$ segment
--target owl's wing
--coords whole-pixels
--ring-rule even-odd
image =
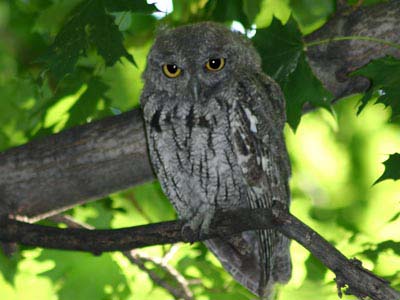
[[[235,154],[248,188],[247,197],[248,205],[252,208],[267,208],[272,206],[273,201],[279,201],[288,206],[290,201],[288,182],[290,174],[290,166],[283,135],[283,129],[285,121],[285,108],[284,99],[280,89],[275,82],[264,74],[258,74],[254,76],[242,79],[238,94],[240,98],[235,102],[231,133]],[[258,248],[259,262],[262,266],[259,281],[259,290],[270,290],[274,282],[287,282],[291,273],[291,269],[289,249],[289,240],[274,230],[258,231]]]

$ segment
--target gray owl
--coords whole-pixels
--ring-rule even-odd
[[[177,211],[180,218],[186,220],[191,229],[201,234],[207,233],[215,211],[239,208],[260,208],[271,207],[273,201],[280,201],[288,206],[290,201],[288,182],[290,167],[282,131],[285,123],[285,106],[283,96],[277,84],[262,72],[260,58],[248,39],[216,23],[206,22],[162,31],[157,37],[148,57],[146,69],[143,76],[145,85],[141,97],[151,161],[163,189]],[[259,296],[268,297],[275,282],[287,282],[291,273],[289,240],[274,230],[247,231],[232,237],[222,237],[208,240],[204,243],[216,256],[228,272],[240,283]]]

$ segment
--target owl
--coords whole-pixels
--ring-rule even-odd
[[[261,59],[249,40],[237,32],[233,32],[218,23],[203,22],[171,29],[164,29],[158,35],[148,55],[146,68],[143,74],[144,85],[141,101],[151,162],[164,192],[172,203],[180,218],[186,220],[186,225],[201,235],[207,233],[215,212],[243,208],[269,208],[274,201],[280,201],[288,207],[290,200],[288,181],[290,174],[290,166],[283,135],[285,119],[285,102],[279,86],[261,70]],[[291,276],[291,263],[289,251],[289,240],[274,230],[245,231],[233,236],[223,236],[205,241],[206,246],[213,252],[227,271],[240,283],[254,293],[267,299],[275,282],[286,283]]]

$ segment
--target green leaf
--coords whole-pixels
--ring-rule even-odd
[[[296,22],[292,17],[284,26],[280,21],[274,19],[268,28],[258,30],[253,40],[254,44],[261,56],[263,65],[263,70],[278,82],[282,89],[286,99],[286,106],[288,123],[295,131],[300,121],[304,104],[308,102],[315,107],[323,107],[331,112],[330,101],[332,97],[331,93],[324,88],[322,84],[314,75],[306,60],[302,38]]]
[[[305,264],[307,271],[307,279],[310,280],[314,281],[318,281],[320,282],[324,280],[324,277],[327,271],[327,268],[317,259],[312,255],[310,253],[310,255],[306,261],[305,260]]]
[[[376,245],[371,245],[371,248],[363,251],[362,254],[364,254],[367,258],[371,260],[375,263],[378,259],[380,255],[381,255],[386,251],[390,250],[394,252],[395,254],[400,256],[400,242],[395,241],[391,240],[387,240],[385,241],[380,243]]]
[[[171,220],[176,218],[174,209],[165,195],[162,191],[160,185],[158,181],[153,182],[140,185],[133,188],[133,197],[129,197],[136,210],[146,219],[152,222],[164,220]]]
[[[123,44],[123,37],[117,26],[114,22],[114,17],[110,15],[105,13],[105,10],[99,9],[93,12],[93,22],[89,26],[89,40],[97,49],[97,51],[103,58],[105,60],[106,66],[112,66],[123,57],[127,58],[131,63],[135,64],[133,57],[128,53]]]
[[[362,4],[360,5],[364,6],[372,5],[384,2],[387,2],[387,0],[364,0],[360,2],[359,0],[349,0],[346,2],[350,5],[360,6],[358,5]]]
[[[290,0],[290,6],[291,10],[294,17],[298,22],[301,29],[304,34],[310,33],[314,31],[325,23],[328,17],[334,13],[335,9],[335,1],[331,0],[322,1],[318,0]]]
[[[372,61],[367,65],[351,74],[351,76],[365,76],[371,80],[371,86],[360,101],[360,105],[358,109],[358,115],[363,110],[369,101],[377,96],[375,103],[382,103],[386,107],[390,106],[392,110],[391,122],[400,118],[400,60],[388,56]]]
[[[383,180],[390,179],[396,180],[400,179],[400,155],[399,153],[395,153],[390,155],[388,159],[383,163],[385,167],[385,170],[383,174],[376,180],[374,184],[376,184]]]
[[[244,7],[243,0],[211,0],[206,4],[205,9],[210,15],[211,19],[218,22],[224,22],[237,20],[246,28],[250,28],[251,25],[247,16],[244,11]]]
[[[152,15],[146,15],[137,13],[133,13],[131,19],[130,28],[128,29],[129,37],[129,41],[130,45],[138,47],[142,47],[147,44],[153,39],[156,31],[157,23],[157,19]]]
[[[147,4],[147,0],[105,0],[105,5],[108,11],[113,12],[129,11],[139,13],[149,13],[149,14],[157,11],[157,9],[154,4]]]
[[[117,26],[114,22],[114,17],[107,13],[103,0],[90,0],[82,3],[75,9],[71,17],[61,29],[50,49],[48,54],[43,59],[46,63],[48,69],[52,74],[57,82],[67,74],[73,72],[76,64],[80,56],[86,56],[88,50],[90,46],[94,46],[99,54],[104,58],[106,66],[111,66],[122,57],[127,58],[131,63],[135,64],[133,57],[127,51],[123,45],[123,37]]]
[[[61,300],[74,299],[78,300],[89,299],[126,299],[131,292],[127,280],[120,267],[110,254],[104,254],[96,257],[88,253],[51,250],[45,249],[36,260],[41,261],[55,261],[55,267],[48,271],[43,272],[40,276],[49,278],[53,283],[57,285],[57,298]],[[85,288],[81,288],[84,280],[88,283]]]
[[[261,4],[260,12],[256,17],[254,21],[257,28],[265,28],[269,26],[275,17],[276,18],[283,22],[281,23],[286,23],[290,17],[291,13],[289,5],[289,0],[263,0]]]
[[[290,126],[291,126],[294,131],[300,123],[303,108],[305,103],[309,103],[316,108],[321,107],[326,109],[331,112],[331,104],[332,94],[324,88],[321,82],[316,78],[307,62],[304,54],[301,54],[300,58],[295,70],[290,75],[287,81],[281,86],[286,99],[286,105],[287,119]]]
[[[260,11],[261,5],[262,0],[243,0],[243,10],[247,17],[250,23],[253,23],[254,20]]]
[[[10,257],[5,256],[1,250],[0,251],[0,273],[8,283],[13,284],[14,284],[14,279],[18,272],[18,265],[20,258],[20,253],[14,254]],[[3,244],[3,249],[9,245],[7,244]]]
[[[112,199],[108,197],[100,200],[84,204],[83,206],[79,206],[72,208],[71,212],[70,212],[74,219],[90,225],[98,229],[103,228],[105,229],[110,228],[112,221],[116,214],[116,211],[112,208],[113,203]]]
[[[399,217],[400,219],[400,212],[396,213],[388,222],[389,223],[396,221]]]
[[[295,70],[304,47],[303,44],[300,32],[295,21],[291,18],[284,26],[279,20],[274,18],[270,26],[264,29],[259,29],[253,39],[254,44],[258,51],[262,59],[263,66],[263,70],[277,81],[281,83],[287,80],[288,76]]]
[[[102,81],[96,77],[92,77],[88,83],[88,86],[86,90],[81,96],[77,102],[73,105],[69,111],[69,119],[64,128],[70,128],[70,127],[84,123],[86,123],[88,118],[96,117],[96,114],[99,113],[98,107],[100,100],[104,99],[109,102],[107,97],[105,95],[109,88],[109,86]]]

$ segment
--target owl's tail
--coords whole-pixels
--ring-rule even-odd
[[[241,284],[262,299],[270,299],[270,296],[273,292],[273,287],[275,282],[285,283],[290,279],[291,273],[291,262],[289,250],[289,240],[285,237],[279,235],[279,244],[275,245],[272,249],[271,257],[266,258],[270,261],[271,270],[265,270],[265,265],[260,257],[260,252],[259,237],[256,231],[248,231],[226,239],[222,238],[211,239],[205,242],[206,246],[213,252],[222,264],[225,269]]]

